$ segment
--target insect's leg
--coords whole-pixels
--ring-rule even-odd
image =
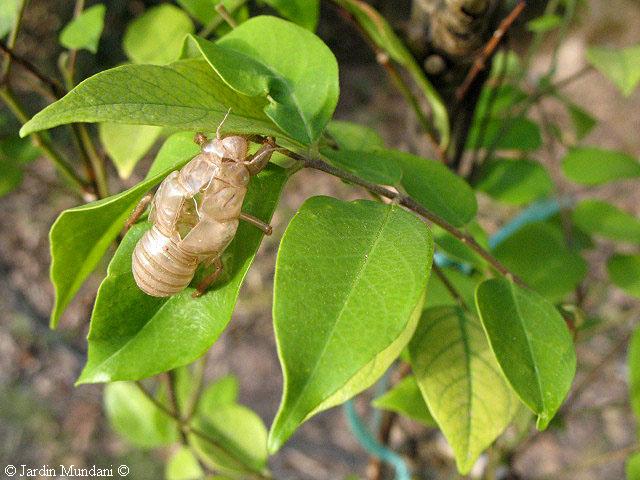
[[[219,277],[222,272],[223,268],[223,264],[220,256],[216,256],[213,260],[215,267],[214,271],[202,279],[200,283],[197,285],[196,290],[192,293],[192,297],[195,298],[202,296],[206,291]]]
[[[249,157],[245,162],[245,164],[251,175],[255,175],[266,167],[274,151],[277,151],[273,138],[269,137],[260,149],[253,155]]]
[[[269,224],[264,222],[260,219],[252,215],[242,212],[241,212],[238,218],[242,220],[247,222],[263,231],[267,235],[271,235],[272,231],[272,226]]]
[[[153,198],[153,193],[149,192],[142,198],[129,217],[125,223],[124,229],[126,233],[139,219],[142,215]]]

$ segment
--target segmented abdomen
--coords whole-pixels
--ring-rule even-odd
[[[134,278],[139,288],[149,295],[157,297],[165,297],[173,295],[183,290],[191,282],[198,264],[198,257],[186,253],[177,245],[176,241],[162,234],[154,225],[137,243],[132,256],[132,269]]]

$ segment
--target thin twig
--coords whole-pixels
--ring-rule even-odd
[[[614,345],[598,364],[595,365],[585,376],[579,384],[577,384],[567,401],[562,405],[561,413],[567,413],[577,402],[580,398],[582,394],[594,381],[598,379],[603,368],[608,365],[611,361],[615,360],[622,350],[626,347],[633,332],[628,332]]]
[[[224,21],[234,30],[238,25],[234,18],[226,8],[222,2],[219,2],[215,7],[215,9]]]
[[[441,148],[437,138],[436,133],[431,123],[420,106],[419,102],[413,93],[409,85],[395,67],[388,52],[379,47],[362,26],[358,22],[351,13],[335,2],[333,4],[337,9],[340,16],[353,25],[370,48],[375,55],[377,61],[385,70],[391,79],[394,85],[409,104],[412,109],[439,159],[447,164],[446,151]]]
[[[34,65],[29,61],[19,56],[9,47],[2,42],[0,42],[0,50],[10,59],[21,66],[37,79],[48,87],[56,98],[63,96],[65,92],[63,86],[55,80],[45,75]],[[0,87],[9,82],[8,81],[8,70],[2,77],[0,81]]]
[[[507,17],[504,18],[473,64],[464,81],[456,91],[456,97],[458,101],[462,101],[465,97],[480,72],[484,70],[488,61],[491,57],[500,43],[502,39],[512,25],[522,12],[526,6],[525,2],[521,0],[514,8]]]
[[[616,461],[625,459],[631,454],[636,452],[640,449],[640,445],[636,444],[631,445],[614,451],[607,452],[596,456],[591,456],[585,461],[554,472],[552,473],[534,477],[534,480],[556,480],[566,475],[571,474],[598,466],[608,464]],[[574,475],[572,478],[576,478]]]
[[[306,167],[321,171],[363,187],[373,193],[390,199],[416,213],[425,219],[439,226],[468,246],[483,258],[497,271],[508,279],[526,288],[526,284],[522,280],[503,265],[487,251],[471,236],[462,232],[445,220],[426,209],[411,197],[391,190],[385,187],[367,181],[351,173],[335,167],[319,159],[309,158],[283,148],[279,148],[280,152],[289,157],[302,163]]]
[[[68,162],[54,147],[44,136],[38,133],[32,133],[30,136],[33,142],[52,162],[58,170],[80,194],[83,199],[88,200],[92,194],[89,190],[89,185],[79,176]],[[19,121],[23,124],[27,122],[29,118],[21,105],[8,87],[0,88],[0,98]]]
[[[469,307],[455,287],[450,281],[442,269],[434,262],[432,265],[432,269],[444,285],[450,294],[459,304],[463,309],[470,312]]]
[[[260,472],[255,471],[250,467],[246,465],[231,452],[225,448],[222,444],[205,433],[193,427],[170,409],[163,404],[157,399],[144,387],[140,381],[133,382],[144,396],[149,400],[160,410],[168,416],[176,421],[181,428],[185,428],[187,432],[194,435],[226,453],[235,461],[244,468],[249,469],[243,473],[248,473],[259,478],[270,479],[271,477]]]
[[[78,49],[71,49],[69,53],[64,74],[66,82],[67,89],[71,90],[75,84],[75,70],[77,58]],[[73,17],[74,19],[78,18],[84,9],[85,0],[76,0],[74,8]]]
[[[20,28],[26,6],[27,0],[19,0],[19,3],[16,5],[17,9],[16,16],[7,40],[7,47],[10,51],[14,48]],[[2,67],[2,71],[0,75],[0,88],[6,81],[7,83],[9,77],[13,58],[8,52],[5,52],[5,58]]]

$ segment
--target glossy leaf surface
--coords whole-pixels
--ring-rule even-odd
[[[24,136],[30,133],[64,124],[78,122],[105,122],[165,126],[194,131],[210,131],[220,124],[230,107],[231,112],[224,125],[226,131],[280,135],[281,133],[265,115],[262,110],[264,100],[241,95],[226,86],[205,61],[200,59],[190,59],[176,62],[167,66],[149,65],[125,65],[101,72],[85,80],[60,100],[50,105],[36,115],[22,127],[20,134]]]
[[[538,417],[537,425],[540,430],[545,429],[557,411],[569,391],[575,374],[576,358],[572,337],[562,317],[552,304],[536,293],[519,287],[505,279],[495,278],[481,283],[476,292],[476,305],[493,351],[507,379],[520,398]]]
[[[283,237],[277,259],[273,315],[279,354],[284,374],[284,392],[279,410],[270,432],[269,451],[275,451],[287,440],[300,424],[315,413],[345,401],[376,381],[409,340],[418,319],[433,254],[433,242],[429,230],[418,218],[396,206],[367,201],[345,202],[327,197],[313,197],[305,202],[289,225]]]
[[[243,95],[266,98],[269,102],[264,108],[265,114],[285,132],[301,143],[308,144],[315,142],[330,119],[336,106],[339,93],[337,61],[327,46],[310,31],[276,17],[258,16],[247,21],[214,43],[198,37],[192,37],[211,66],[230,87]]]
[[[453,173],[441,163],[396,150],[383,150],[386,154],[400,165],[403,173],[401,185],[407,192],[411,196],[424,207],[428,210],[444,219],[455,226],[461,226],[473,219],[477,211],[477,203],[474,192],[464,180]]]

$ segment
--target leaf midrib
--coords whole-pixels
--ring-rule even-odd
[[[307,380],[304,386],[299,392],[296,400],[289,410],[289,414],[286,418],[290,417],[295,410],[302,399],[304,393],[312,382],[330,342],[337,326],[340,322],[343,313],[355,286],[358,282],[370,261],[372,256],[371,254],[375,249],[388,223],[394,207],[390,207],[387,212],[384,219],[371,247],[364,256],[364,260],[353,279],[342,304],[342,306],[331,328],[326,337],[320,353],[317,358],[312,370],[307,376]]]
[[[543,412],[547,409],[542,386],[539,369],[536,356],[534,353],[529,335],[528,330],[525,326],[516,295],[515,284],[508,282],[510,293],[513,300],[518,320],[518,323],[521,327],[525,337],[528,351],[533,364],[536,379],[536,383],[538,387],[538,391]]]

